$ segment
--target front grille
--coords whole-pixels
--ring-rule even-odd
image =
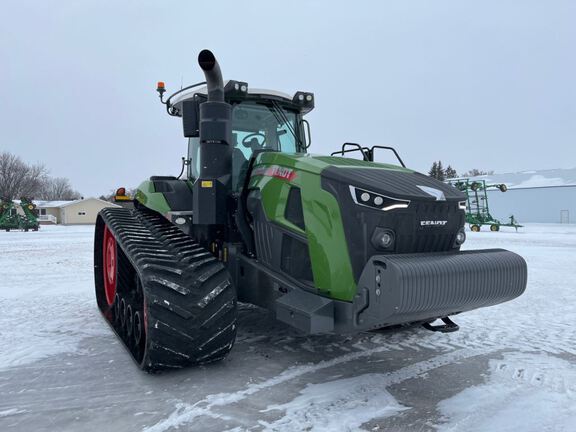
[[[455,203],[437,202],[412,202],[408,210],[414,215],[414,226],[412,230],[404,229],[397,233],[397,246],[394,253],[407,253],[438,252],[451,250],[454,243],[455,237],[458,229],[461,225],[461,217]],[[420,221],[443,221],[447,221],[446,225],[442,226],[421,226]],[[393,220],[382,221],[396,225]],[[396,218],[406,217],[397,213]]]

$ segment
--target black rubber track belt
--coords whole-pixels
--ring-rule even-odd
[[[203,364],[223,359],[232,348],[236,335],[237,304],[236,293],[227,270],[223,264],[204,248],[161,216],[143,209],[107,208],[99,213],[96,230],[96,245],[100,244],[104,225],[108,226],[117,241],[118,249],[118,270],[117,303],[119,298],[126,298],[126,303],[135,301],[146,308],[146,340],[137,347],[118,317],[118,308],[101,301],[102,293],[98,288],[103,263],[97,259],[101,254],[96,246],[95,256],[96,292],[101,311],[142,369],[152,372],[170,368],[179,368],[195,364]],[[132,310],[137,310],[138,306],[134,305]]]

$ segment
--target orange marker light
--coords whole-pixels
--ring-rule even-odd
[[[157,90],[165,90],[165,83],[161,81],[160,80],[157,84]]]

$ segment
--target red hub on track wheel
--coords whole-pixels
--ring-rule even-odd
[[[112,305],[115,299],[117,283],[117,250],[116,241],[113,235],[107,226],[104,227],[103,250],[103,272],[105,295],[108,305]]]

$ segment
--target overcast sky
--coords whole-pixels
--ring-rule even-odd
[[[335,150],[345,141],[396,146],[408,166],[425,172],[436,158],[462,171],[477,167],[501,172],[576,167],[576,1],[462,1],[267,1],[108,1],[22,0],[2,2],[2,21],[0,25],[0,150],[9,150],[29,162],[43,162],[55,176],[65,176],[86,196],[99,195],[119,186],[134,187],[150,175],[177,175],[186,147],[179,120],[166,115],[155,94],[155,81],[164,80],[169,91],[204,79],[195,61],[200,49],[211,48],[219,59],[225,79],[241,79],[258,88],[271,88],[291,93],[297,90],[314,91],[317,108],[307,117],[312,125],[312,153],[327,153]]]

